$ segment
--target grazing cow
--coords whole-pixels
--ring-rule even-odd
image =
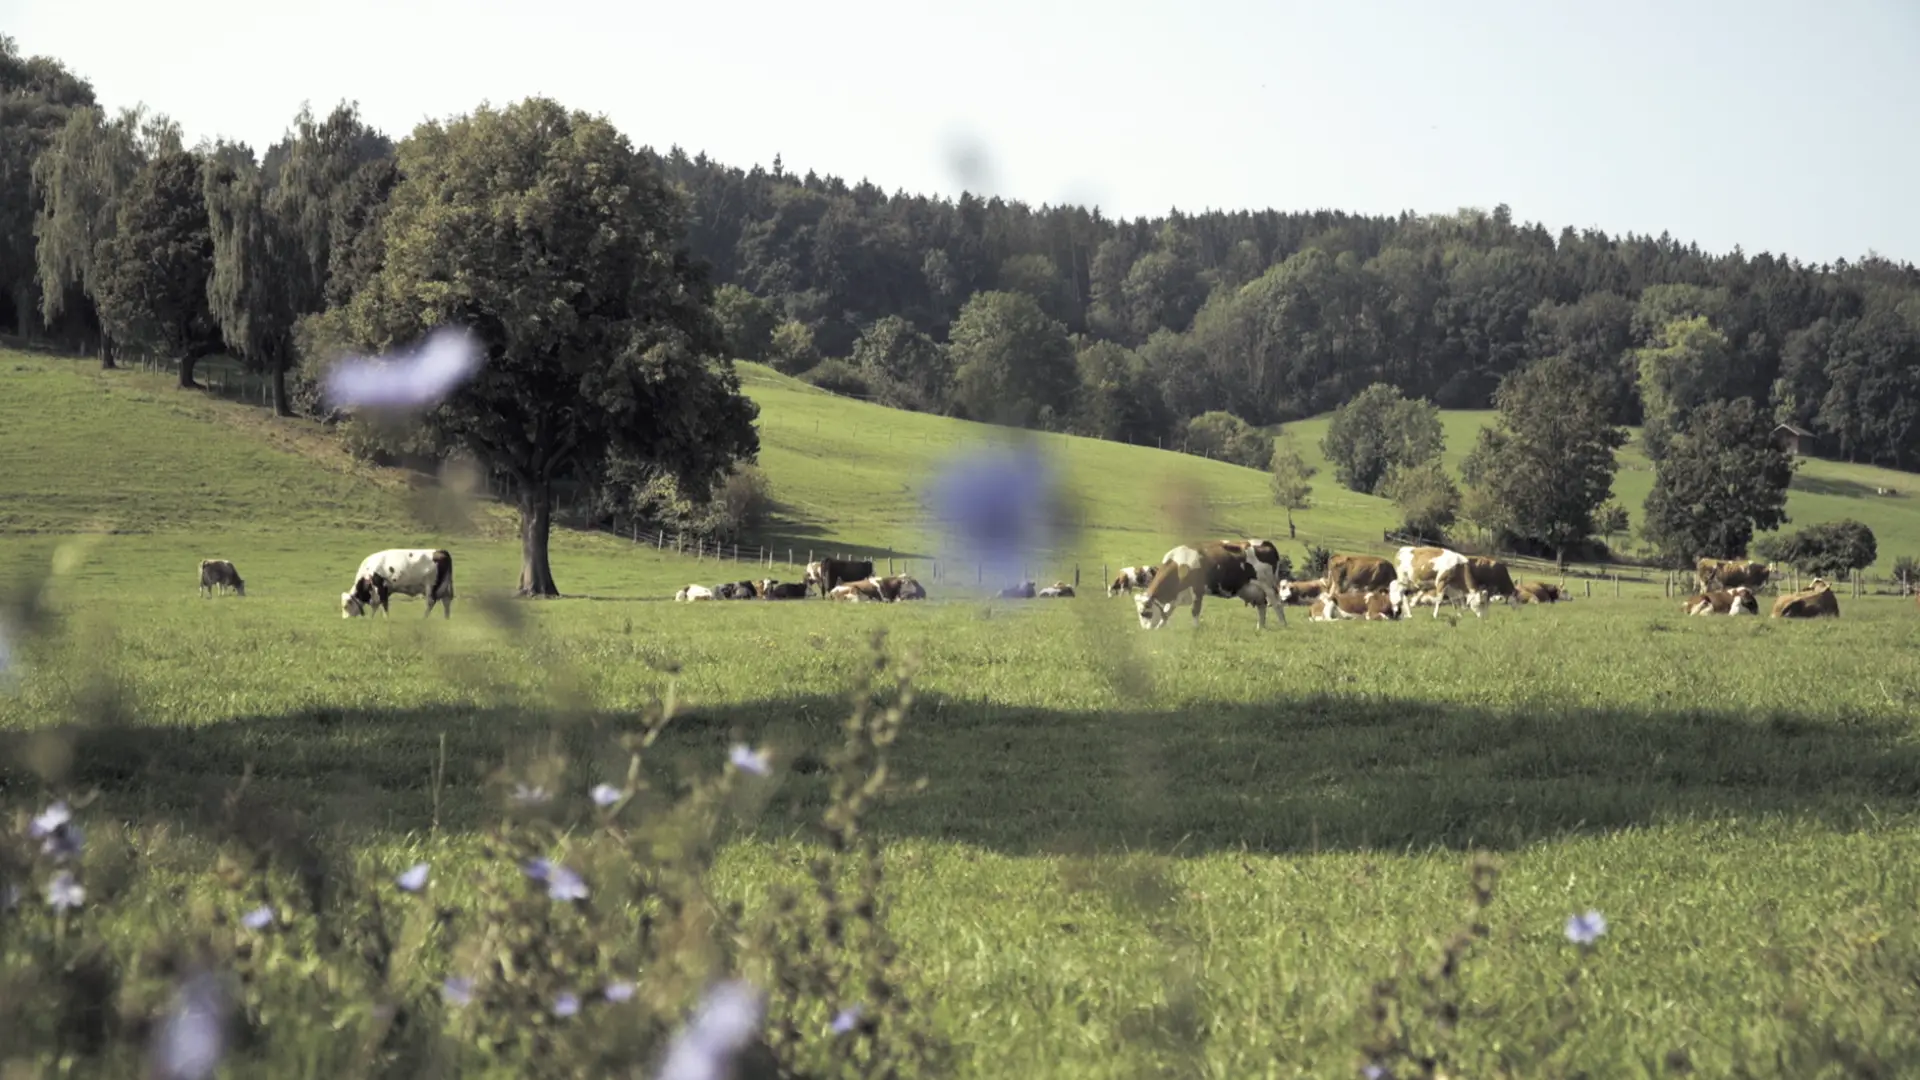
[[[907,576],[890,576],[873,579],[880,590],[881,599],[892,602],[926,599],[925,588],[914,578]]]
[[[854,602],[885,602],[878,580],[870,578],[864,580],[845,582],[834,587],[829,594],[829,598],[839,600]]]
[[[1276,594],[1279,602],[1285,604],[1306,605],[1318,598],[1326,592],[1326,583],[1321,580],[1309,580],[1297,581],[1290,580],[1278,582],[1276,589]]]
[[[1463,599],[1476,617],[1483,617],[1484,608],[1489,599],[1500,599],[1514,603],[1515,590],[1508,567],[1496,558],[1474,556],[1452,563],[1435,577],[1434,618],[1438,617],[1440,607],[1445,600],[1457,597]]]
[[[1151,566],[1130,566],[1123,568],[1109,585],[1107,595],[1112,597],[1129,590],[1144,590],[1151,581],[1155,568]]]
[[[997,594],[998,598],[1007,599],[1015,599],[1034,598],[1036,594],[1036,588],[1034,582],[1028,581],[1017,586],[1013,586],[1003,589]]]
[[[1465,556],[1446,548],[1429,546],[1406,546],[1398,549],[1396,563],[1397,576],[1405,589],[1418,591],[1432,588],[1441,573],[1465,560]]]
[[[444,617],[450,618],[451,603],[454,596],[453,559],[445,549],[388,549],[368,556],[359,567],[353,587],[341,595],[342,618],[360,615],[374,607],[389,614],[388,599],[394,593],[427,597],[426,615],[430,617],[434,604],[441,604]]]
[[[1362,593],[1386,588],[1396,577],[1395,568],[1388,560],[1375,556],[1341,554],[1329,558],[1324,579],[1329,590],[1335,594]]]
[[[1683,610],[1689,615],[1758,615],[1758,602],[1752,590],[1745,586],[1738,586],[1731,590],[1716,590],[1692,597],[1683,604]]]
[[[244,583],[231,561],[220,559],[203,559],[200,564],[199,590],[203,596],[210,596],[217,591],[225,591],[230,589],[240,596],[245,596]]]
[[[1839,610],[1836,596],[1825,579],[1815,578],[1805,591],[1780,597],[1772,607],[1771,618],[1799,618],[1838,617]]]
[[[719,599],[713,589],[704,586],[695,584],[690,584],[678,591],[674,598],[676,602],[686,602],[707,601]]]
[[[1567,598],[1557,586],[1551,583],[1535,581],[1521,582],[1516,586],[1515,599],[1519,603],[1552,604]]]
[[[803,599],[809,595],[809,586],[805,583],[783,583],[770,579],[759,582],[759,593],[762,598],[768,600],[780,600]]]
[[[1273,607],[1284,625],[1286,612],[1275,600],[1277,551],[1269,542],[1241,543],[1209,540],[1198,545],[1182,545],[1167,552],[1145,592],[1135,596],[1136,611],[1142,628],[1152,630],[1165,624],[1175,603],[1188,594],[1192,594],[1191,616],[1196,627],[1204,597],[1239,598],[1259,611],[1258,629],[1265,629],[1268,607]]]
[[[1063,582],[1057,582],[1053,585],[1038,591],[1037,596],[1041,598],[1073,598],[1075,594],[1074,588]]]
[[[818,587],[821,597],[828,597],[833,589],[843,583],[870,579],[875,575],[872,560],[849,560],[823,559],[808,563],[805,572],[806,585]]]
[[[1723,560],[1708,558],[1697,559],[1695,573],[1698,592],[1704,593],[1744,586],[1757,590],[1765,586],[1775,568],[1771,565],[1749,560]]]

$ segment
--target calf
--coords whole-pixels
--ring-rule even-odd
[[[759,582],[758,592],[761,598],[767,600],[805,599],[810,593],[806,583],[783,583],[770,579]]]
[[[1251,542],[1209,541],[1194,545],[1182,545],[1167,552],[1146,591],[1135,596],[1136,612],[1143,630],[1164,626],[1174,604],[1186,595],[1192,594],[1191,616],[1196,627],[1205,596],[1236,597],[1257,609],[1259,618],[1258,629],[1265,629],[1268,607],[1273,607],[1284,625],[1284,608],[1275,601],[1277,551],[1271,543],[1260,541]]]
[[[1129,566],[1122,569],[1109,585],[1107,595],[1112,597],[1129,590],[1143,590],[1148,586],[1152,578],[1155,568],[1150,566]]]
[[[876,580],[870,578],[865,580],[846,582],[836,586],[829,592],[829,598],[839,600],[854,602],[885,602],[880,586]]]
[[[707,601],[719,599],[714,590],[702,585],[690,584],[678,591],[674,598],[676,602],[686,602]]]
[[[1751,589],[1745,586],[1740,586],[1730,590],[1714,590],[1692,597],[1683,604],[1683,610],[1689,615],[1758,615],[1757,599]]]
[[[1780,597],[1772,607],[1771,618],[1799,618],[1838,617],[1839,610],[1836,596],[1824,579],[1816,578],[1805,591]]]
[[[217,591],[233,590],[237,595],[245,597],[244,583],[231,561],[220,559],[203,559],[200,564],[199,591],[204,596],[210,596]]]
[[[871,560],[858,561],[853,560],[823,559],[808,563],[805,572],[805,582],[810,586],[817,586],[823,598],[828,597],[833,589],[842,583],[870,579],[874,576],[874,566]]]
[[[1279,603],[1288,604],[1305,605],[1320,597],[1326,590],[1325,582],[1320,580],[1308,580],[1304,581],[1280,581],[1275,589]]]
[[[1396,593],[1377,591],[1362,593],[1325,593],[1309,604],[1309,618],[1313,621],[1334,621],[1342,619],[1359,619],[1373,621],[1395,620],[1402,616],[1401,600]],[[1398,585],[1397,581],[1390,584],[1390,588]]]
[[[389,614],[388,601],[393,593],[427,597],[426,615],[430,617],[435,604],[441,604],[444,617],[450,618],[451,602],[454,597],[453,562],[450,553],[442,549],[388,549],[368,556],[359,567],[353,587],[341,595],[342,618],[361,615],[375,608]]]
[[[1039,591],[1036,595],[1041,598],[1071,598],[1075,596],[1075,591],[1071,586],[1063,582],[1056,582],[1055,584]]]
[[[1515,599],[1519,603],[1552,604],[1566,598],[1555,584],[1535,581],[1518,583],[1515,588]]]

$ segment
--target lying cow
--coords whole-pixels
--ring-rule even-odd
[[[874,566],[871,560],[849,560],[824,559],[811,562],[806,566],[804,579],[807,585],[818,588],[822,598],[830,596],[832,590],[843,583],[871,579],[874,575]]]
[[[1757,599],[1752,590],[1745,586],[1740,586],[1730,590],[1714,590],[1689,598],[1683,605],[1683,610],[1689,615],[1758,615]]]
[[[1075,596],[1075,591],[1071,586],[1063,582],[1057,582],[1051,586],[1040,590],[1036,595],[1041,598],[1071,598]]]
[[[1269,542],[1206,541],[1198,545],[1182,545],[1167,552],[1146,591],[1135,596],[1136,611],[1142,628],[1151,630],[1165,625],[1175,603],[1192,594],[1191,617],[1196,628],[1205,596],[1240,599],[1258,610],[1258,629],[1265,629],[1268,607],[1274,607],[1282,624],[1286,623],[1284,608],[1276,602],[1278,550]]]
[[[1017,586],[1013,586],[1003,589],[997,594],[998,598],[1007,599],[1020,599],[1035,598],[1037,591],[1035,585],[1032,581],[1026,581]]]
[[[830,599],[854,602],[885,602],[879,582],[870,578],[865,580],[845,582],[834,587],[828,594]]]
[[[245,595],[244,583],[231,561],[220,559],[203,559],[200,564],[199,592],[204,596],[210,596],[217,592],[224,592],[230,590],[241,596]]]
[[[901,575],[872,579],[878,588],[882,599],[889,602],[924,600],[927,594],[923,586],[915,579],[909,576]]]
[[[717,598],[727,600],[745,600],[756,599],[759,594],[754,582],[742,581],[725,583],[714,586],[712,590]]]
[[[1536,581],[1520,582],[1515,588],[1515,599],[1516,603],[1552,604],[1567,598],[1558,586],[1550,583]]]
[[[709,601],[718,599],[714,590],[706,586],[691,584],[684,587],[675,594],[674,601],[681,602]]]
[[[1836,596],[1824,578],[1815,578],[1805,591],[1780,597],[1772,607],[1771,618],[1799,618],[1838,617],[1839,610]]]
[[[342,618],[364,614],[375,608],[390,615],[388,600],[393,593],[427,597],[426,615],[430,617],[435,604],[441,604],[445,618],[450,618],[451,603],[454,596],[453,559],[445,549],[388,549],[368,556],[359,567],[353,587],[341,595]]]
[[[758,591],[762,599],[775,600],[805,599],[809,594],[809,586],[805,583],[782,583],[771,579],[758,582]]]
[[[1279,602],[1285,604],[1306,605],[1322,596],[1326,591],[1326,583],[1321,580],[1311,580],[1297,581],[1285,580],[1278,583],[1276,592]]]
[[[1701,558],[1696,561],[1695,574],[1698,592],[1704,593],[1744,586],[1757,590],[1765,586],[1774,570],[1772,565],[1749,560],[1725,560],[1709,558]]]
[[[1399,594],[1375,590],[1364,593],[1325,593],[1308,604],[1310,621],[1335,621],[1343,619],[1357,619],[1375,621],[1399,619],[1403,613]],[[1390,584],[1390,589],[1397,588],[1397,581]]]
[[[1155,568],[1150,566],[1130,566],[1123,568],[1109,585],[1107,595],[1112,597],[1129,590],[1143,590],[1150,584]]]

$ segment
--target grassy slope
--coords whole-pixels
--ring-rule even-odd
[[[676,582],[722,577],[716,569],[596,536],[558,536],[556,567],[570,590],[654,601],[536,604],[518,635],[492,629],[470,597],[512,583],[511,539],[462,539],[460,617],[423,624],[405,602],[391,623],[340,621],[331,600],[369,544],[441,541],[449,533],[411,524],[404,486],[352,469],[304,424],[262,425],[254,412],[166,389],[164,379],[6,355],[0,363],[0,501],[7,528],[51,531],[0,538],[0,559],[34,572],[62,537],[102,518],[145,533],[103,538],[67,590],[71,650],[31,645],[19,695],[0,699],[0,732],[42,727],[79,712],[102,722],[75,758],[80,779],[104,787],[107,812],[136,821],[189,820],[204,791],[256,765],[255,786],[284,804],[322,812],[388,863],[428,846],[429,771],[444,733],[453,766],[443,819],[458,838],[489,816],[465,762],[497,761],[548,730],[548,703],[569,700],[596,721],[565,736],[586,787],[618,760],[598,740],[668,682],[659,666],[676,663],[688,717],[661,749],[673,761],[712,763],[735,736],[803,755],[831,741],[866,632],[881,626],[928,661],[897,768],[931,784],[879,819],[898,893],[896,918],[942,1030],[972,1051],[970,1075],[1351,1075],[1367,986],[1408,949],[1453,926],[1467,847],[1501,849],[1508,864],[1483,961],[1472,978],[1473,1024],[1505,1024],[1510,1046],[1547,1034],[1541,1009],[1571,960],[1557,930],[1568,911],[1598,905],[1615,923],[1587,978],[1597,1005],[1574,1045],[1599,1076],[1627,1074],[1681,1046],[1706,1075],[1723,1074],[1742,1044],[1763,1053],[1790,1037],[1775,1005],[1787,992],[1756,943],[1847,977],[1801,984],[1815,1011],[1840,1008],[1886,1056],[1920,1048],[1910,1009],[1887,1017],[1849,1002],[1902,993],[1899,973],[1857,943],[1896,941],[1920,893],[1913,792],[1920,633],[1906,601],[1847,601],[1836,624],[1680,619],[1666,604],[1610,600],[1405,625],[1289,626],[1258,638],[1243,607],[1211,604],[1204,627],[1140,634],[1117,599],[1010,606],[675,605],[657,601]],[[751,390],[765,408],[765,469],[816,543],[923,553],[910,478],[975,426],[850,404],[750,369]],[[1091,489],[1086,558],[1150,559],[1173,538],[1137,524],[1142,482],[1161,468],[1214,487],[1219,533],[1269,526],[1259,473],[1132,448],[1061,439],[1067,470]],[[721,891],[752,896],[823,791],[819,775],[785,774],[756,840],[731,849]],[[1360,547],[1385,511],[1351,494],[1302,518],[1302,529]],[[190,601],[194,557],[233,556],[253,583],[247,601]],[[153,461],[208,488],[139,478]]]

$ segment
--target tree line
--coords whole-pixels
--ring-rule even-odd
[[[526,489],[557,480],[591,484],[601,513],[653,519],[688,514],[750,454],[750,405],[656,447],[593,428],[644,405],[685,413],[668,391],[738,398],[730,366],[696,357],[756,359],[829,388],[905,408],[1110,439],[1180,446],[1266,468],[1271,451],[1257,428],[1387,398],[1448,408],[1501,407],[1502,425],[1474,453],[1466,492],[1416,454],[1340,482],[1421,507],[1422,525],[1458,516],[1557,549],[1613,524],[1604,500],[1581,513],[1541,507],[1588,500],[1598,481],[1584,473],[1567,493],[1522,497],[1512,479],[1540,439],[1562,438],[1575,401],[1592,440],[1640,423],[1666,492],[1642,525],[1668,551],[1719,554],[1741,537],[1678,524],[1706,513],[1689,491],[1741,466],[1777,474],[1774,459],[1689,473],[1687,463],[1736,429],[1762,459],[1774,423],[1811,430],[1822,454],[1905,467],[1920,453],[1920,270],[1876,257],[1813,266],[1770,253],[1710,255],[1677,240],[1516,222],[1505,206],[1440,215],[1222,211],[1117,221],[1084,207],[917,195],[772,166],[737,168],[679,150],[632,149],[604,121],[532,104],[420,128],[398,144],[343,104],[322,118],[304,109],[265,151],[225,141],[184,148],[178,124],[140,109],[104,111],[83,78],[0,37],[0,320],[18,333],[96,350],[104,365],[128,349],[175,359],[189,387],[199,358],[225,351],[272,380],[277,412],[319,411],[315,375],[332,349],[393,344],[426,313],[483,315],[483,334],[563,368],[581,347],[627,351],[627,390],[609,393],[592,370],[573,371],[556,392],[600,394],[612,405],[593,416],[544,400],[543,450],[449,413],[408,436],[420,453],[479,446],[490,465]],[[519,147],[549,145],[581,125],[610,139],[576,176],[519,176],[520,188],[469,192],[456,179]],[[618,215],[642,237],[615,254],[594,247],[592,214],[552,204],[553,189],[593,196],[596,164],[633,180]],[[584,275],[523,259],[529,243],[644,282],[622,296],[591,295]],[[495,400],[519,403],[545,381],[529,377],[494,388]],[[478,228],[481,208],[521,216],[518,227]],[[635,326],[678,325],[671,341],[631,340]],[[527,306],[532,295],[569,310],[567,326]],[[1759,498],[1747,534],[1772,519]],[[468,291],[483,271],[507,277]],[[1529,434],[1542,409],[1557,421]]]

